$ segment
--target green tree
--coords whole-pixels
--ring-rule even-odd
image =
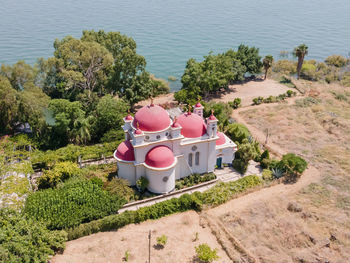
[[[299,178],[303,172],[304,172],[307,167],[307,162],[302,158],[292,153],[284,154],[280,162],[278,163],[277,168],[278,168],[284,171],[288,177],[287,179],[292,180]]]
[[[304,44],[302,44],[300,45],[294,49],[293,54],[294,56],[298,58],[297,69],[297,76],[298,80],[300,78],[300,74],[304,60],[305,56],[309,55],[308,54],[308,47]]]
[[[11,66],[3,64],[0,69],[0,75],[2,75],[6,77],[10,82],[12,87],[17,90],[22,90],[26,84],[35,84],[36,78],[36,76],[38,72],[37,68],[33,67],[30,65],[25,63],[25,61],[21,60]]]
[[[105,32],[101,30],[97,32],[93,31],[83,31],[82,41],[94,41],[105,47],[112,55],[114,60],[113,67],[108,80],[107,89],[113,93],[118,95],[128,101],[132,107],[139,101],[148,98],[152,95],[159,93],[169,92],[167,90],[159,92],[158,87],[160,90],[163,86],[157,80],[153,79],[149,73],[145,70],[146,65],[146,61],[144,57],[136,53],[136,42],[131,38],[121,34],[118,32]]]
[[[95,115],[94,134],[95,138],[101,138],[105,133],[112,129],[115,129],[119,127],[123,124],[123,119],[126,115],[128,107],[127,103],[120,99],[116,99],[109,95],[106,95],[100,99],[96,107]]]
[[[55,122],[53,126],[53,137],[56,141],[58,145],[63,146],[70,142],[76,142],[83,138],[78,136],[82,125],[85,125],[84,121],[85,117],[85,113],[82,109],[81,103],[77,101],[73,102],[63,99],[54,99],[50,101],[49,108],[51,112]],[[83,139],[87,139],[85,136]]]
[[[246,172],[248,167],[249,161],[254,159],[258,156],[257,150],[254,144],[249,142],[248,139],[244,139],[241,144],[240,143],[238,149],[235,154],[235,158],[232,163],[233,166],[236,170],[242,174]]]
[[[264,79],[266,79],[268,71],[272,66],[273,62],[273,57],[274,56],[268,55],[264,57],[263,61],[263,65],[265,72]]]
[[[247,70],[244,71],[252,74],[256,74],[261,72],[262,63],[261,62],[261,56],[259,56],[259,49],[254,47],[250,47],[242,44],[238,47],[238,49],[235,56]]]
[[[68,36],[60,40],[56,39],[54,43],[55,52],[54,53],[54,57],[48,59],[47,64],[44,68],[47,70],[47,80],[45,84],[45,90],[51,97],[66,98],[75,98],[76,95],[86,90],[89,98],[92,92],[101,91],[107,81],[107,75],[113,64],[113,56],[106,48],[95,42],[84,41]]]

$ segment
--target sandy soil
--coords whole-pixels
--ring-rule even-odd
[[[229,85],[229,92],[221,94],[220,97],[213,98],[214,101],[221,101],[225,102],[232,101],[238,97],[242,99],[242,106],[252,105],[252,99],[260,96],[267,97],[271,95],[276,96],[286,92],[290,88],[272,79],[268,79],[264,80],[259,79],[255,81],[249,81],[241,84]]]
[[[136,225],[129,225],[115,232],[109,232],[99,233],[78,239],[74,241],[67,242],[64,254],[55,256],[52,261],[54,263],[76,263],[80,262],[89,263],[94,263],[123,262],[123,258],[127,249],[130,253],[129,262],[133,262],[142,263],[148,261],[148,236],[149,230],[152,230],[151,262],[156,263],[161,263],[198,262],[194,260],[195,252],[195,247],[202,243],[206,243],[212,248],[217,248],[220,259],[216,262],[226,263],[230,262],[228,257],[217,242],[215,236],[211,234],[211,229],[200,227],[200,221],[199,216],[196,212],[190,211],[185,213],[177,214],[162,218],[156,221],[149,221]],[[156,245],[156,237],[163,235],[167,235],[168,239],[166,246],[162,249],[158,249],[152,246]],[[196,232],[200,233],[198,241],[193,241]]]
[[[290,88],[272,79],[268,79],[264,80],[260,80],[252,81],[245,82],[241,84],[229,85],[229,91],[222,94],[213,98],[214,101],[221,101],[225,102],[232,101],[238,97],[242,99],[242,106],[247,106],[252,104],[252,99],[259,96],[267,97],[271,95],[276,96],[286,92]],[[154,98],[154,103],[157,104],[175,103],[173,92],[168,94],[164,95]],[[141,106],[150,105],[150,100],[143,100],[136,105]]]

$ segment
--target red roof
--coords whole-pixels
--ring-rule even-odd
[[[174,155],[171,149],[166,146],[160,145],[153,148],[147,153],[145,161],[146,164],[152,167],[161,168],[168,167],[173,164],[175,160]]]
[[[203,118],[196,114],[192,114],[186,113],[179,116],[177,121],[181,126],[182,128],[181,133],[184,137],[191,138],[195,138],[203,136],[206,132],[206,126],[204,122]]]
[[[217,119],[212,113],[209,117],[209,120],[217,120]]]
[[[125,120],[133,120],[133,118],[129,113],[125,118]]]
[[[170,123],[170,120],[169,115],[166,110],[165,110],[161,107],[157,105],[150,105],[142,107],[140,110],[138,110],[134,117],[133,126],[136,127],[136,123],[138,122],[139,124],[139,128],[143,131],[145,131],[154,132],[163,130],[169,127]]]
[[[123,141],[118,147],[114,154],[114,157],[125,161],[133,161],[135,160],[134,153],[134,149],[130,141]]]
[[[222,132],[218,132],[217,135],[217,136],[220,138],[216,140],[216,145],[222,145],[226,143],[226,139],[224,134]]]

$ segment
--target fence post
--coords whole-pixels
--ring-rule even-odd
[[[81,155],[79,155],[78,158],[79,167],[82,168],[82,164]]]

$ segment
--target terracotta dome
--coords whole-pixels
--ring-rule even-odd
[[[114,157],[125,161],[133,161],[135,160],[134,153],[134,149],[130,141],[124,141],[119,145],[117,149],[114,153]]]
[[[226,143],[226,139],[224,134],[222,132],[218,132],[217,135],[217,136],[220,138],[216,140],[216,145],[222,145]]]
[[[206,132],[206,126],[204,122],[203,118],[196,114],[186,113],[184,113],[178,117],[177,122],[179,123],[182,128],[181,133],[184,137],[191,138],[195,138],[203,136]]]
[[[145,161],[146,164],[152,167],[158,168],[162,168],[171,166],[174,162],[175,159],[172,150],[166,146],[160,145],[153,148],[147,153]]]
[[[132,120],[133,120],[133,118],[129,113],[125,118],[125,120],[129,121]]]
[[[140,110],[138,110],[134,117],[133,126],[136,127],[136,123],[138,122],[139,124],[139,128],[143,131],[150,132],[154,132],[163,130],[169,127],[171,121],[170,120],[169,115],[166,110],[165,110],[161,107],[157,105],[150,105],[142,107]]]

